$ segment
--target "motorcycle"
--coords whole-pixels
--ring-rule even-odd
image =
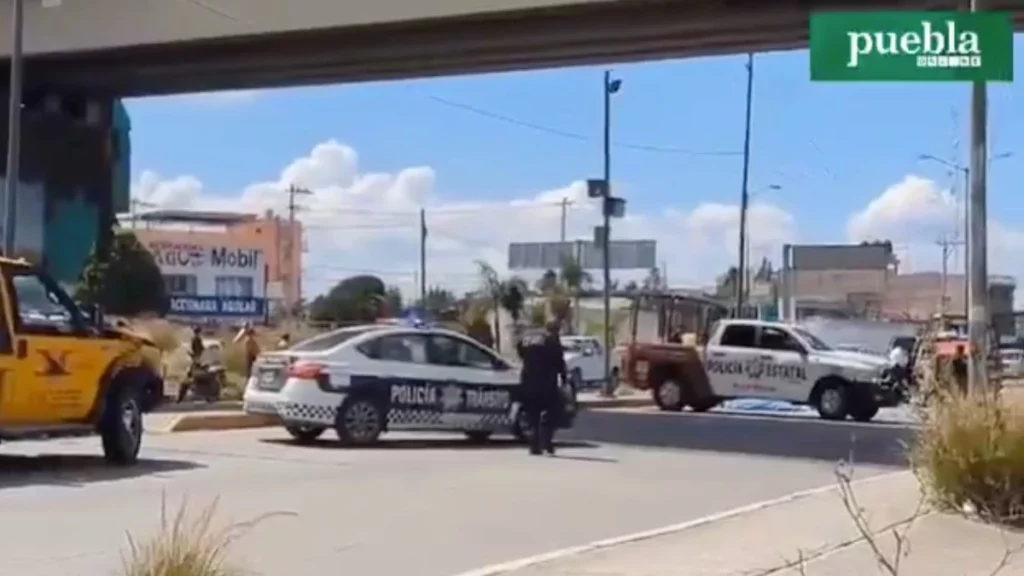
[[[200,400],[210,403],[220,400],[221,392],[224,386],[226,371],[223,366],[216,364],[193,363],[184,381],[179,388],[178,400],[179,404],[187,398],[195,400]]]

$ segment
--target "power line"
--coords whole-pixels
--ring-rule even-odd
[[[509,124],[563,138],[587,142],[595,141],[593,137],[538,124],[487,110],[467,104],[428,94],[427,98],[443,105]],[[743,154],[737,151],[704,151],[654,145],[614,142],[611,144],[618,148],[655,153],[696,156],[729,157],[737,157]]]

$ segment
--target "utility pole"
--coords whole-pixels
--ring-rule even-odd
[[[12,37],[10,63],[8,122],[4,214],[4,255],[11,257],[15,252],[16,199],[20,181],[21,133],[21,123],[23,87],[23,20],[24,0],[12,0]]]
[[[563,198],[560,203],[561,216],[560,217],[560,242],[565,243],[567,234],[567,210],[570,203],[569,198]]]
[[[970,168],[971,180],[969,211],[968,247],[970,268],[969,274],[968,341],[970,350],[969,387],[973,392],[988,391],[988,356],[989,352],[988,329],[989,321],[987,259],[987,168],[988,162],[987,103],[987,87],[984,81],[977,81],[972,84],[971,101],[971,149]],[[970,5],[971,12],[979,12],[981,0],[971,0]]]
[[[137,208],[151,208],[156,206],[155,204],[141,200],[132,198],[129,203],[131,226],[132,231],[136,229],[137,213]]]
[[[426,266],[426,243],[428,232],[426,221],[426,213],[424,208],[420,208],[420,262],[419,279],[420,301],[420,307],[424,306],[426,302],[427,287]]]
[[[312,195],[310,190],[291,185],[288,190],[289,197],[288,208],[288,228],[286,238],[284,254],[284,270],[279,270],[286,307],[286,316],[291,318],[293,306],[301,299],[301,277],[296,284],[297,291],[292,294],[292,274],[293,270],[296,229],[296,212],[301,208],[296,202],[296,197],[300,195]]]
[[[754,60],[753,53],[748,53],[746,66],[747,72],[745,130],[743,152],[742,186],[741,195],[739,233],[737,282],[736,291],[736,307],[735,314],[739,317],[745,303],[745,290],[746,269],[749,264],[746,257],[747,231],[747,216],[749,200],[749,173],[753,90],[753,66]]]
[[[611,276],[610,271],[610,222],[612,206],[611,193],[611,96],[620,90],[622,82],[618,79],[612,79],[610,70],[605,70],[603,80],[603,177],[606,195],[602,198],[603,232],[601,239],[603,283],[603,310],[604,332],[604,378],[603,395],[608,396],[614,395],[614,389],[611,380],[611,365],[612,333],[610,307]]]
[[[941,321],[944,321],[948,311],[948,267],[949,259],[955,250],[957,246],[962,245],[964,241],[960,240],[956,234],[953,239],[946,238],[942,238],[937,242],[941,249],[941,287],[939,312]]]

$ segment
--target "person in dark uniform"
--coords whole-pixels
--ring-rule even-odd
[[[527,414],[530,431],[530,454],[538,455],[545,451],[552,456],[555,452],[553,437],[564,406],[559,384],[567,382],[567,371],[564,359],[564,352],[559,337],[559,323],[551,322],[544,328],[533,328],[524,332],[517,343],[517,351],[522,361],[520,385],[522,405]]]
[[[179,385],[176,402],[180,403],[184,401],[192,384],[193,379],[195,372],[205,350],[205,346],[202,337],[200,325],[193,326],[193,334],[189,345],[190,365],[185,379]]]
[[[958,344],[955,349],[955,352],[951,360],[952,373],[957,387],[957,392],[966,396],[968,389],[968,371],[966,354],[964,345]]]

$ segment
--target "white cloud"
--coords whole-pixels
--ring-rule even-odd
[[[937,244],[943,237],[954,239],[956,232],[962,239],[964,214],[962,200],[955,197],[932,180],[909,174],[899,183],[890,187],[849,219],[847,229],[850,241],[885,239],[892,240],[905,263],[913,270],[938,269],[941,265],[941,249]],[[988,220],[989,245],[989,273],[994,274],[1005,274],[1024,279],[1024,231],[990,216]],[[960,260],[957,272],[962,271],[962,258]]]
[[[412,291],[419,264],[419,208],[426,207],[428,231],[427,283],[443,285],[459,291],[475,288],[474,260],[485,260],[504,273],[509,241],[553,241],[559,238],[561,218],[559,202],[566,197],[571,203],[566,224],[569,239],[588,239],[600,216],[598,208],[587,196],[584,182],[574,182],[513,201],[469,200],[447,197],[435,189],[435,173],[430,167],[411,167],[394,174],[361,172],[356,151],[338,142],[330,141],[315,146],[308,156],[294,160],[283,169],[278,181],[253,183],[239,193],[217,194],[205,189],[200,179],[188,175],[167,178],[145,171],[132,188],[135,197],[163,207],[261,212],[268,209],[286,214],[288,185],[294,184],[314,192],[302,198],[299,217],[307,227],[306,284],[311,292],[321,291],[343,277],[361,271],[377,271],[387,281]],[[648,214],[634,214],[613,222],[612,235],[615,239],[657,239],[659,256],[665,262],[673,285],[706,285],[734,261],[738,239],[738,206],[712,203],[689,208],[679,207]],[[796,239],[796,227],[792,216],[780,207],[756,202],[750,209],[751,257],[776,256],[782,243]],[[621,279],[640,278],[644,272],[615,275]]]
[[[226,90],[222,91],[206,92],[159,97],[158,98],[166,100],[172,99],[177,102],[182,102],[215,106],[232,105],[247,102],[256,99],[264,91],[260,90]]]

